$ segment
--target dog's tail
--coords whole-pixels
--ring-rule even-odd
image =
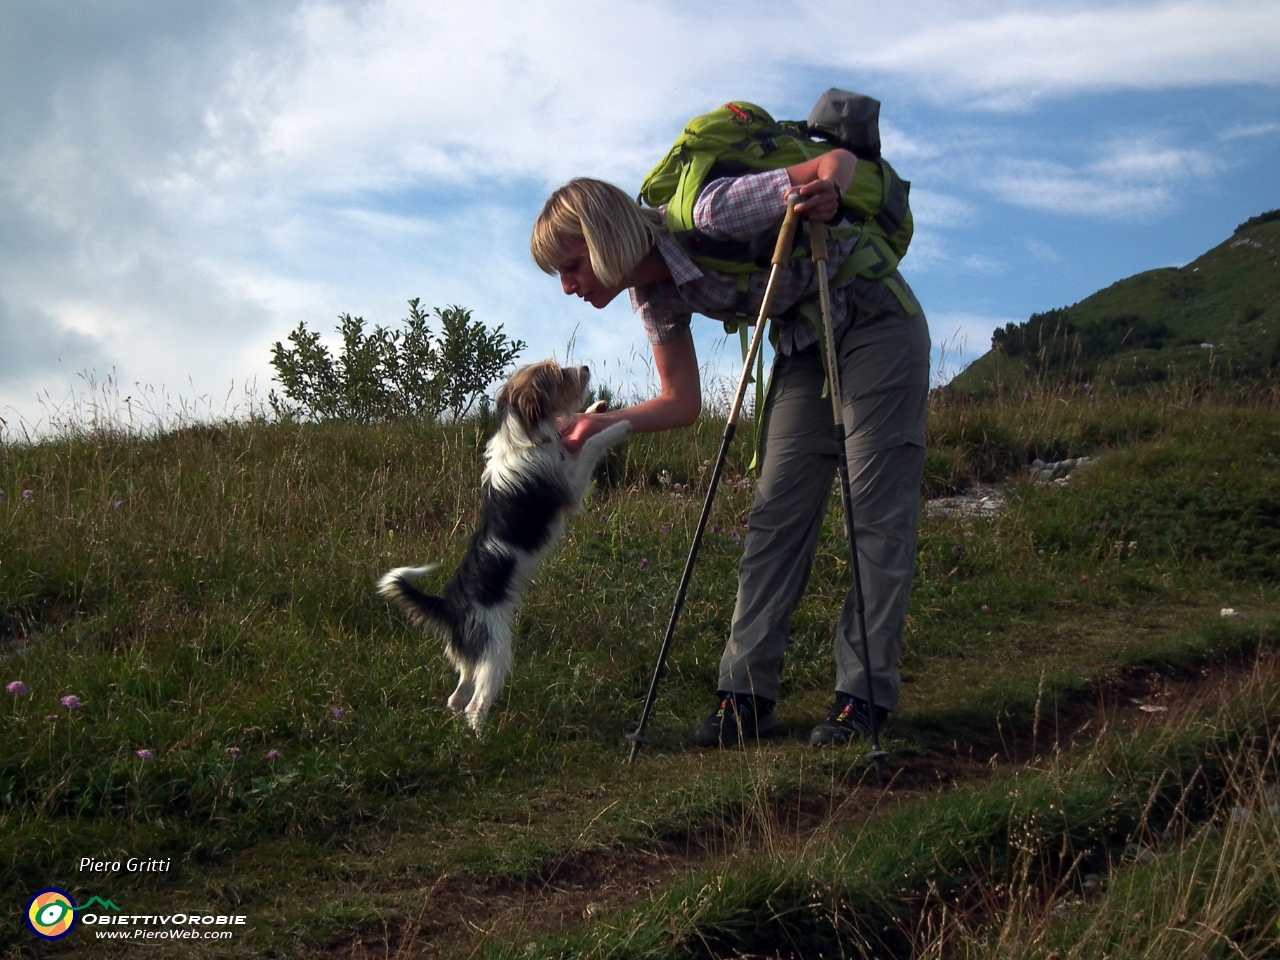
[[[419,579],[437,569],[440,564],[430,564],[422,567],[402,567],[391,570],[378,581],[377,588],[379,593],[393,601],[402,608],[415,624],[434,629],[444,634],[448,640],[455,641],[461,630],[461,624],[456,611],[442,597],[426,594],[416,588],[411,581]]]

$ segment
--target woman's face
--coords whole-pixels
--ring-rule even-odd
[[[577,295],[598,309],[605,307],[623,290],[627,288],[625,284],[606,286],[595,276],[585,239],[570,237],[561,237],[561,244],[567,255],[567,259],[557,269],[565,295]]]

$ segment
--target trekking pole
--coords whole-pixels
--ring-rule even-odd
[[[708,520],[730,444],[736,431],[737,422],[749,383],[752,365],[759,349],[781,270],[789,262],[798,216],[794,210],[801,197],[797,192],[788,197],[786,214],[781,227],[771,262],[771,268],[736,393],[728,417],[718,456],[711,475],[706,496],[683,572],[677,590],[670,619],[659,653],[641,718],[635,732],[626,736],[632,743],[628,763],[634,763],[642,745],[649,743],[644,734],[656,699],[662,672],[673,638],[702,539]],[[755,416],[760,417],[763,412],[758,410]]]
[[[846,450],[846,426],[844,418],[838,361],[836,353],[827,266],[828,257],[824,224],[812,219],[809,223],[811,251],[818,283],[820,311],[822,315],[826,351],[828,386],[832,402],[834,433],[838,446],[838,471],[848,544],[850,549],[856,623],[861,640],[863,666],[867,685],[867,699],[871,716],[872,747],[868,757],[878,762],[888,755],[879,743],[879,720],[873,687],[869,646],[865,622],[865,606],[860,574],[851,489]]]

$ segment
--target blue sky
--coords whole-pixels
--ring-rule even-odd
[[[1134,271],[1184,263],[1226,238],[1237,223],[1280,202],[1280,4],[1265,2],[1066,3],[930,2],[894,6],[868,2],[592,2],[588,0],[320,3],[290,0],[79,3],[0,0],[0,332],[0,414],[10,435],[66,418],[72,393],[90,414],[91,384],[112,384],[97,400],[143,422],[150,416],[232,412],[270,389],[270,345],[302,321],[328,331],[341,311],[390,325],[405,315],[405,300],[463,305],[529,343],[526,358],[573,355],[616,384],[644,389],[650,378],[641,326],[622,301],[601,312],[564,295],[528,259],[528,228],[547,193],[573,175],[598,175],[632,191],[689,117],[731,99],[752,100],[780,117],[801,118],[828,85],[879,97],[886,156],[912,185],[917,236],[902,268],[923,302],[950,369],[986,350],[992,327],[1074,301]],[[736,367],[736,350],[709,321],[694,322],[709,381]]]

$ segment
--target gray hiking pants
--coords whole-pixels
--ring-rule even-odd
[[[920,490],[923,470],[930,339],[923,311],[910,317],[883,284],[856,279],[847,315],[835,328],[846,422],[852,429],[846,443],[875,699],[878,706],[896,711],[900,689],[897,664],[915,564]],[[719,691],[752,694],[776,701],[791,615],[805,590],[837,468],[838,446],[832,434],[831,402],[821,395],[825,379],[820,351],[816,346],[775,360],[765,434],[764,458],[750,517],[731,632],[720,666]],[[852,593],[850,588],[835,630],[836,690],[866,698],[867,685]]]

